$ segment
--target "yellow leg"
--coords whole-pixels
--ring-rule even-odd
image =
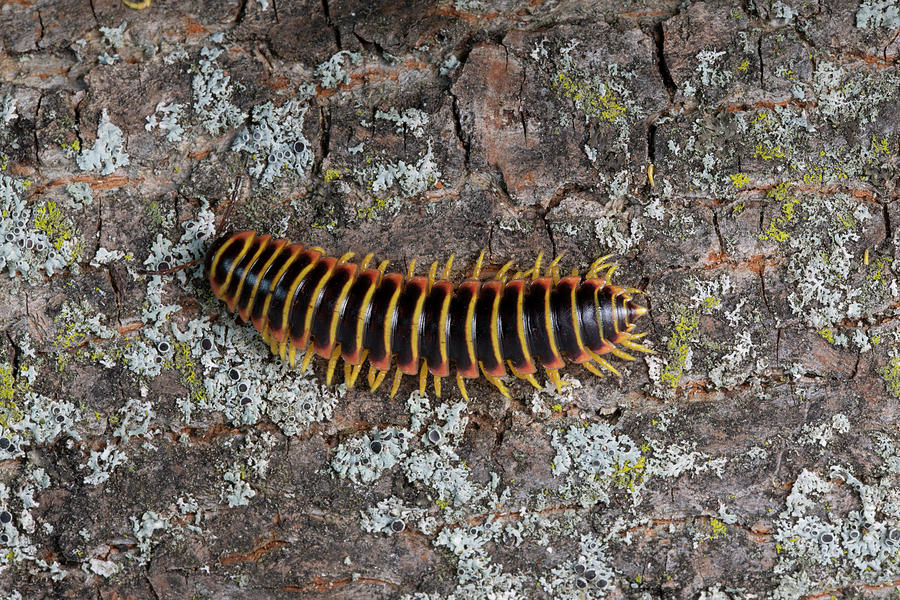
[[[348,252],[341,256],[335,265],[339,265],[344,263],[352,259],[355,255],[356,254],[352,252]]]
[[[603,375],[591,362],[585,362],[581,363],[583,367],[592,373],[601,378]]]
[[[435,392],[436,397],[440,398],[441,396],[441,377],[435,375],[433,378],[434,382]]]
[[[362,364],[358,365],[354,365],[352,369],[349,377],[347,381],[347,386],[352,389],[353,388],[362,368]]]
[[[413,277],[414,275],[416,260],[417,259],[413,258],[410,263],[408,267],[406,278],[409,279]]]
[[[617,269],[619,265],[615,264],[610,267],[610,268],[607,272],[605,277],[605,281],[608,283],[610,282],[613,274]]]
[[[386,377],[388,371],[380,371],[376,377],[375,380],[374,386],[375,386],[373,391],[378,389]]]
[[[449,279],[451,269],[454,258],[454,254],[451,254],[442,272],[441,279],[445,280]]]
[[[433,286],[436,276],[438,263],[435,260],[432,264],[429,270],[428,277],[428,284],[427,291],[430,291]]]
[[[387,268],[390,263],[390,261],[385,260],[380,263],[378,269],[377,269],[381,274],[383,276]]]
[[[286,360],[287,341],[279,343],[279,349],[278,354],[282,361]],[[290,338],[286,336],[287,340],[288,339]]]
[[[142,10],[148,8],[151,4],[151,0],[141,0],[137,2],[132,2],[128,0],[123,0],[123,4],[130,8],[137,10]]]
[[[635,357],[617,348],[613,348],[610,352],[615,356],[621,359],[629,361],[635,361],[636,359]]]
[[[619,343],[624,346],[634,351],[650,354],[656,354],[655,351],[647,347],[629,340],[624,340]]]
[[[423,360],[419,373],[419,394],[424,397],[427,380],[427,360]]]
[[[371,391],[375,391],[375,379],[378,372],[370,363],[369,368],[367,375],[367,381],[369,385]]]
[[[463,378],[459,372],[457,372],[456,377],[456,381],[459,389],[464,399],[468,402],[469,398],[464,382]]]
[[[542,260],[543,252],[539,252],[534,265],[532,275],[532,280],[536,280],[540,274],[540,268]]]
[[[483,365],[479,363],[483,376],[491,383],[496,386],[501,393],[503,395],[507,398],[511,398],[507,388],[498,378],[489,374],[484,370]]]
[[[546,276],[552,277],[554,284],[559,281],[559,272],[558,265],[563,255],[561,254],[556,256],[552,262],[548,266],[546,270]]]
[[[621,377],[621,373],[610,363],[600,355],[588,350],[594,361],[596,361],[599,365],[613,373],[618,377]]]
[[[327,371],[326,380],[326,384],[330,385],[337,362],[340,357],[340,344],[336,344],[329,360]],[[312,343],[310,343],[310,347],[312,347]]]
[[[568,382],[563,381],[560,377],[558,369],[553,369],[545,368],[545,370],[547,377],[556,387],[557,393],[560,393],[562,386],[567,384]]]
[[[291,343],[288,354],[289,358],[289,363],[292,368],[295,366],[296,347],[292,344]]]
[[[399,368],[396,368],[395,375],[393,380],[392,387],[390,393],[390,397],[393,398],[396,394],[400,386],[400,383],[403,375]]]
[[[314,347],[312,343],[310,343],[307,349],[301,368],[301,372],[306,372],[307,369],[313,358],[315,354]]]
[[[541,390],[542,388],[531,374],[525,374],[517,370],[510,361],[506,361],[513,375],[520,379],[526,380],[533,385],[536,389]]]
[[[374,256],[371,252],[365,256],[361,262],[359,267],[360,271],[366,270],[368,267]]]
[[[483,264],[483,260],[486,252],[486,250],[482,250],[476,262],[475,267],[473,271],[472,278],[476,280],[480,279]]]
[[[494,279],[502,281],[505,280],[506,272],[512,267],[513,261],[509,261],[500,268],[496,275]]]
[[[355,366],[345,360],[343,365],[344,371],[344,376],[345,384],[348,389],[352,389],[353,385],[351,379]]]
[[[597,258],[590,266],[586,275],[586,278],[591,278],[596,277],[597,273],[606,266],[606,260],[613,256],[609,254],[604,256]]]

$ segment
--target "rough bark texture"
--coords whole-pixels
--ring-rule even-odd
[[[150,2],[141,10],[111,0],[21,0],[0,6],[0,595],[12,598],[761,598],[896,597],[900,583],[900,339],[897,276],[900,14],[892,1],[659,2],[317,1]],[[469,383],[470,403],[445,379],[443,398],[419,398],[409,377],[397,396],[325,385],[322,360],[307,375],[283,366],[248,325],[237,324],[211,295],[198,267],[161,276],[144,273],[201,257],[215,229],[271,231],[340,254],[373,252],[399,269],[456,255],[454,278],[462,278],[483,247],[492,270],[511,258],[525,270],[538,254],[562,256],[563,269],[584,268],[598,255],[616,253],[617,281],[645,289],[650,313],[639,325],[656,355],[616,364],[623,376],[598,378],[573,365],[561,394],[512,379],[509,402],[483,379]]]

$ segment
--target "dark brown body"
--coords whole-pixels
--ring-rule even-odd
[[[505,387],[496,379],[510,373],[532,381],[538,366],[544,367],[551,379],[559,385],[558,371],[567,361],[589,365],[594,363],[616,372],[602,356],[611,353],[630,359],[616,344],[643,351],[648,350],[633,341],[634,321],[646,311],[631,301],[629,291],[609,284],[604,278],[559,277],[554,266],[542,277],[537,263],[531,275],[485,281],[470,279],[456,286],[444,279],[435,280],[436,264],[428,277],[384,272],[386,262],[378,269],[367,268],[370,256],[360,265],[322,255],[322,251],[246,231],[219,239],[207,254],[206,269],[213,292],[245,321],[251,320],[276,353],[294,363],[296,351],[307,351],[307,363],[313,352],[330,359],[329,378],[339,355],[352,385],[364,360],[370,361],[369,383],[376,388],[394,361],[397,366],[394,393],[401,374],[420,375],[423,389],[427,369],[433,376],[439,394],[440,378],[448,376],[453,362],[461,391],[465,394],[462,378],[486,377],[506,393]]]

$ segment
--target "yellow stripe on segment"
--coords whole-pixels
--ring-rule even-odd
[[[231,266],[219,291],[223,292],[227,290],[231,279],[236,268],[236,267],[242,258],[247,252],[255,236],[255,233],[251,232],[244,241],[244,246],[233,260]],[[219,258],[221,253],[224,248],[220,250]],[[225,244],[226,247],[231,244]]]
[[[210,264],[209,277],[211,282],[215,282],[215,273],[219,262],[224,252],[229,246],[235,242],[235,238],[231,237],[220,247],[214,256]],[[216,291],[216,295],[218,298],[218,294]]]
[[[252,266],[269,244],[269,240],[271,236],[260,236],[260,242],[258,250],[248,262],[247,265],[234,292],[228,302],[229,310],[234,311],[236,307],[243,288],[244,284]]]
[[[418,342],[421,317],[423,310],[425,300],[428,295],[425,293],[421,293],[411,316],[411,343],[412,359],[413,363],[417,363],[419,358],[419,349]]]
[[[363,298],[359,314],[357,318],[357,323],[355,337],[356,343],[355,348],[359,349],[363,347],[364,330],[368,309],[372,298],[378,286],[378,280],[376,280],[373,286],[372,284]],[[367,351],[368,350],[363,350],[363,357]],[[362,358],[361,363],[366,359]]]
[[[307,275],[319,261],[318,257],[304,268],[296,278],[290,285],[283,309],[281,321],[284,332],[284,337],[282,344],[289,342],[290,335],[288,317],[290,312],[294,297],[300,284]],[[304,346],[301,350],[305,348]]]
[[[473,319],[476,303],[480,290],[480,284],[473,287],[473,293],[466,311],[464,326],[464,336],[470,365],[475,365],[477,361],[475,349],[473,326]]]
[[[446,294],[439,315],[439,328],[438,332],[439,340],[439,348],[440,364],[445,366],[449,364],[448,357],[448,337],[449,333],[448,328],[449,323],[448,315],[450,303],[453,295],[451,290],[451,293]]]
[[[494,301],[492,307],[490,321],[490,332],[491,344],[496,362],[502,369],[503,362],[499,340],[499,308],[502,292],[498,290],[498,293],[495,294]]]
[[[529,365],[534,366],[534,361],[529,351],[526,339],[524,324],[524,306],[523,308],[525,291],[524,290],[524,283],[518,290],[516,310],[516,321],[517,335],[525,362]]]
[[[390,358],[392,354],[391,351],[391,333],[393,316],[402,288],[403,287],[398,285],[387,306],[385,314],[383,335],[385,354],[386,357]]]
[[[336,340],[336,336],[339,318],[342,311],[344,302],[349,292],[350,288],[356,279],[356,274],[354,269],[336,300],[331,322],[329,329],[329,339],[332,343]]]
[[[262,312],[262,317],[261,330],[264,336],[268,335],[269,318],[268,315],[272,296],[274,291],[287,270],[302,252],[302,249],[295,252],[292,251],[273,279],[270,288],[270,292],[266,295]],[[273,349],[276,341],[272,339]]]
[[[577,286],[572,284],[571,289],[571,314],[570,316],[572,320],[573,330],[575,335],[576,343],[582,355],[585,351],[585,347],[583,343],[580,331],[580,324],[578,318],[577,311],[576,294]]]
[[[551,291],[549,286],[545,287],[544,302],[544,322],[545,330],[547,333],[549,345],[555,361],[558,361],[562,359],[555,337],[552,320],[552,309],[550,301]]]
[[[334,272],[335,264],[331,264],[327,271],[323,275],[317,285],[314,289],[307,308],[301,340],[308,344],[312,318],[317,303],[322,290]]]
[[[264,276],[273,263],[281,254],[286,245],[285,242],[275,249],[276,250],[263,266],[251,291],[247,312],[248,318],[252,316],[252,309],[261,283],[264,278]]]

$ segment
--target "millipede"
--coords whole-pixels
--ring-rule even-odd
[[[471,276],[455,286],[449,279],[453,255],[438,275],[438,262],[432,264],[427,276],[415,275],[415,260],[411,261],[405,273],[387,272],[388,260],[372,268],[373,254],[367,255],[356,265],[353,252],[333,258],[317,247],[305,248],[286,239],[244,231],[216,239],[204,260],[204,270],[214,294],[245,323],[250,320],[274,353],[293,367],[301,353],[304,371],[316,354],[328,360],[326,383],[330,385],[339,357],[344,359],[345,384],[352,388],[367,360],[369,390],[378,389],[396,362],[390,396],[396,395],[403,375],[419,375],[419,392],[424,395],[429,372],[433,377],[436,396],[441,396],[441,379],[450,375],[451,362],[456,367],[456,382],[463,397],[469,400],[464,380],[483,376],[509,398],[509,391],[501,380],[508,372],[541,389],[534,376],[540,365],[559,391],[564,383],[558,372],[569,360],[602,377],[601,369],[622,376],[604,355],[635,360],[625,349],[649,353],[653,351],[636,341],[646,333],[634,334],[635,323],[648,309],[632,300],[640,290],[615,286],[610,282],[617,265],[608,263],[610,256],[599,257],[581,277],[575,269],[569,276],[560,276],[558,256],[542,271],[540,253],[531,270],[511,273],[512,261],[503,265],[492,279],[481,280],[484,252],[479,256]]]

